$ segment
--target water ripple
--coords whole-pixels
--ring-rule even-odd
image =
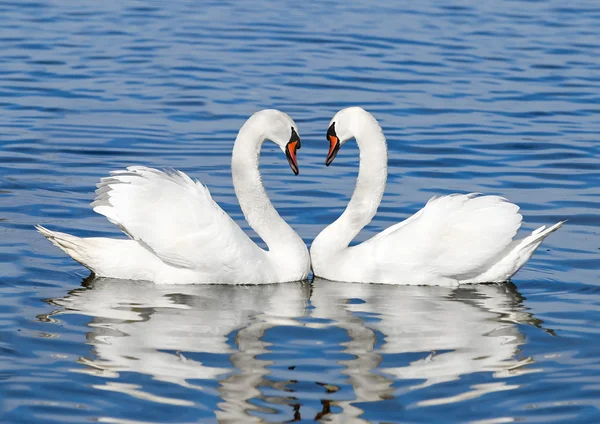
[[[0,76],[0,360],[3,422],[280,422],[292,420],[421,422],[598,421],[599,271],[600,144],[599,45],[600,6],[584,1],[416,2],[253,2],[151,2],[47,1],[2,1]],[[262,108],[280,108],[295,118],[303,140],[298,178],[293,176],[277,148],[265,144],[261,159],[264,182],[277,209],[308,243],[343,211],[357,175],[358,153],[355,143],[346,144],[331,167],[324,167],[326,126],[336,110],[353,105],[363,105],[380,120],[388,140],[390,164],[387,190],[376,218],[356,239],[360,241],[417,211],[432,195],[455,192],[482,192],[504,196],[520,205],[527,231],[568,217],[569,223],[551,237],[514,279],[515,285],[470,287],[453,290],[347,285],[318,281],[284,286],[159,288],[140,283],[84,280],[88,273],[41,238],[32,228],[39,223],[84,236],[117,236],[119,230],[89,208],[96,182],[111,170],[140,164],[181,169],[206,184],[219,204],[249,232],[231,186],[230,153],[237,130],[252,113]]]

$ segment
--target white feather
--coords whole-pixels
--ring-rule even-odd
[[[404,221],[392,226],[358,246],[348,247],[349,243],[374,216],[384,191],[387,174],[387,150],[385,138],[378,123],[372,115],[360,108],[347,108],[339,112],[333,119],[339,140],[343,142],[355,136],[360,150],[360,168],[355,190],[348,206],[341,217],[319,234],[311,247],[311,260],[315,275],[332,280],[352,282],[373,282],[397,284],[454,286],[459,284],[506,281],[527,261],[546,236],[560,228],[564,221],[549,228],[541,227],[523,240],[513,240],[521,225],[522,217],[518,212],[519,207],[498,196],[483,196],[478,193],[449,195],[430,199],[425,207]]]
[[[134,166],[112,173],[98,183],[93,208],[122,230],[132,240],[122,240],[106,238],[82,238],[37,227],[39,231],[55,245],[99,276],[135,280],[148,280],[162,284],[166,283],[189,284],[196,283],[253,284],[296,281],[305,279],[310,269],[310,259],[304,242],[279,215],[267,197],[258,168],[260,147],[267,138],[276,143],[284,150],[287,143],[297,139],[296,125],[289,116],[277,110],[264,110],[252,116],[239,131],[232,155],[232,172],[237,195],[243,212],[248,221],[269,247],[268,251],[259,248],[215,202],[206,187],[179,171],[163,171],[141,166]]]
[[[130,167],[125,171],[112,172],[110,177],[103,178],[98,185],[97,198],[92,204],[94,211],[105,216],[131,238],[141,243],[161,259],[170,265],[197,270],[204,273],[210,273],[212,269],[220,272],[241,267],[247,259],[261,260],[262,251],[220,207],[213,200],[207,188],[198,182],[194,182],[184,173],[176,171],[164,171],[143,167]]]

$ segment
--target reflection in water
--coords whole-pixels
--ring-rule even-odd
[[[94,356],[78,360],[87,368],[73,370],[113,379],[126,372],[150,375],[154,380],[175,384],[186,389],[207,391],[201,380],[219,380],[217,419],[221,422],[259,422],[283,409],[286,419],[319,419],[324,421],[361,422],[365,403],[402,398],[404,394],[453,381],[474,373],[486,372],[494,377],[483,384],[462,384],[452,391],[452,396],[421,396],[415,406],[428,406],[461,401],[499,390],[510,390],[518,386],[507,382],[506,377],[531,371],[532,358],[517,359],[518,349],[525,341],[516,324],[541,324],[522,309],[522,298],[512,284],[467,286],[458,288],[400,286],[339,283],[316,278],[310,288],[307,282],[253,286],[158,286],[147,283],[105,279],[91,279],[65,297],[50,301],[61,308],[49,315],[72,313],[91,316],[87,338],[94,347]],[[322,380],[317,382],[305,377],[301,368],[290,367],[289,375],[297,374],[298,380],[278,381],[271,373],[277,359],[265,360],[270,344],[263,340],[267,330],[278,326],[293,327],[305,326],[318,333],[312,343],[316,346],[327,331],[343,328],[350,340],[338,343],[350,358],[341,360],[330,370],[331,361],[322,361]],[[108,380],[94,388],[122,393],[149,401],[184,406],[198,405],[193,400],[153,394],[149,387]],[[320,385],[322,412],[302,406],[315,400],[315,392],[291,389],[297,381]],[[212,354],[228,358],[227,366],[212,366],[202,362]],[[349,384],[351,396],[340,392],[339,381]],[[294,338],[292,327],[288,337],[277,341],[277,345],[284,345]]]
[[[247,412],[258,408],[246,401],[260,395],[258,388],[266,374],[269,362],[255,357],[266,352],[268,344],[260,341],[266,330],[279,325],[292,326],[301,325],[294,319],[305,315],[310,289],[307,282],[250,286],[213,285],[183,286],[161,286],[148,283],[109,279],[89,279],[84,282],[85,288],[73,290],[67,297],[50,300],[54,304],[64,308],[49,315],[72,313],[93,316],[89,326],[93,330],[87,334],[88,342],[94,346],[95,358],[83,358],[79,361],[87,366],[84,372],[104,377],[117,378],[120,372],[130,372],[151,375],[155,380],[172,383],[191,389],[206,390],[201,386],[189,382],[196,380],[212,380],[224,377],[219,390],[222,401],[216,414],[219,421],[250,422],[254,419]],[[138,386],[110,381],[93,387],[102,390],[116,391],[149,401],[193,407],[193,401],[156,396]],[[225,368],[209,366],[190,358],[198,353],[229,355],[232,368]],[[234,347],[228,342],[228,336],[237,330]]]
[[[314,307],[311,317],[333,320],[336,326],[344,328],[351,340],[345,344],[346,352],[356,357],[343,363],[348,380],[354,389],[355,400],[335,403],[343,412],[327,417],[333,421],[356,420],[364,412],[353,404],[359,402],[375,402],[400,396],[407,392],[458,379],[462,376],[483,371],[492,372],[497,379],[535,370],[522,367],[533,362],[532,358],[515,359],[519,348],[525,341],[516,324],[526,323],[538,326],[540,322],[524,311],[521,305],[523,299],[512,284],[462,286],[458,288],[401,286],[339,283],[315,278],[311,302]],[[456,402],[500,390],[508,390],[518,387],[500,381],[467,387],[465,391],[448,398],[427,399],[419,402],[417,406],[425,406]],[[410,380],[409,384],[398,390],[391,386],[399,380]]]

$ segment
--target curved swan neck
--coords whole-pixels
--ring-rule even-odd
[[[359,171],[353,194],[343,214],[317,237],[314,244],[320,239],[327,244],[327,250],[345,249],[361,230],[366,225],[370,222],[376,213],[383,195],[387,178],[387,144],[381,128],[373,116],[364,111],[354,118],[350,134],[356,139],[360,153]]]
[[[264,127],[266,123],[255,115],[244,124],[239,132],[234,145],[232,156],[232,175],[234,189],[244,216],[250,226],[261,238],[267,244],[270,253],[295,253],[306,249],[304,242],[297,234],[280,216],[272,204],[265,190],[259,170],[260,149],[266,138]]]

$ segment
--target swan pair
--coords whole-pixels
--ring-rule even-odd
[[[266,139],[274,142],[285,153],[293,173],[298,174],[297,151],[302,146],[296,124],[288,115],[277,110],[263,110],[250,117],[239,131],[232,151],[232,173],[235,192],[246,220],[268,246],[267,252],[257,246],[213,199],[205,186],[179,171],[164,171],[138,166],[115,172],[98,183],[93,208],[128,235],[130,239],[82,238],[36,226],[38,230],[55,245],[98,276],[124,279],[153,281],[158,284],[254,284],[297,281],[307,279],[311,266],[315,275],[326,279],[350,282],[454,286],[460,284],[506,281],[527,261],[546,236],[560,228],[564,221],[547,228],[541,227],[522,239],[513,240],[522,220],[518,207],[501,197],[457,194],[433,198],[416,214],[356,246],[349,247],[350,242],[375,215],[383,194],[387,177],[387,145],[381,128],[373,116],[358,106],[340,110],[330,122],[327,136],[330,146],[325,165],[330,165],[342,145],[354,137],[360,150],[360,164],[355,190],[344,213],[316,237],[309,252],[303,240],[280,216],[268,198],[258,169],[261,146]]]

